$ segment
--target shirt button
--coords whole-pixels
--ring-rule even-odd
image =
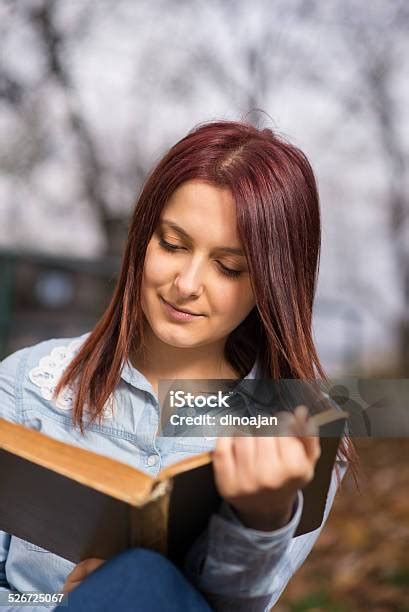
[[[34,418],[32,419],[26,423],[27,426],[32,429],[37,431],[41,430],[42,426],[41,420],[38,418]]]
[[[158,459],[159,458],[155,455],[149,455],[147,459],[147,463],[149,466],[153,466],[157,463]]]

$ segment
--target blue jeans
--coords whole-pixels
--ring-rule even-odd
[[[157,610],[163,612],[211,612],[211,609],[204,598],[176,566],[163,556],[155,552],[141,548],[133,548],[115,556],[101,565],[68,594],[68,605],[57,606],[56,610],[70,612],[110,612],[114,610],[120,612],[151,612]]]

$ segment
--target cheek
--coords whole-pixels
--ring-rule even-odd
[[[236,283],[233,281],[227,285],[224,285],[222,289],[218,292],[217,297],[218,312],[223,315],[227,316],[233,320],[241,321],[242,319],[246,317],[255,304],[250,286],[246,283]]]
[[[145,285],[159,285],[164,282],[169,278],[170,268],[168,259],[156,250],[148,247],[145,260],[143,276]]]

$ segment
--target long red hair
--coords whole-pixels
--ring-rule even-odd
[[[144,320],[141,305],[141,284],[146,249],[159,221],[161,213],[171,194],[184,182],[193,179],[206,181],[216,186],[229,188],[236,202],[237,228],[247,258],[256,304],[248,316],[228,337],[225,347],[225,356],[242,378],[251,368],[257,355],[265,378],[327,379],[314,346],[312,331],[312,314],[319,262],[321,230],[318,190],[311,165],[302,151],[269,129],[260,129],[243,122],[217,121],[199,125],[170,149],[149,175],[134,209],[119,277],[110,304],[62,375],[54,394],[54,399],[68,383],[76,384],[76,398],[73,411],[73,423],[83,431],[83,412],[86,403],[92,421],[102,417],[104,407],[120,380],[121,367],[132,351],[144,346],[143,329]],[[344,437],[341,448],[343,458],[355,461],[356,455],[351,441]]]

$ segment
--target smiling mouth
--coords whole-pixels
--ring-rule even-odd
[[[166,304],[172,308],[177,312],[178,312],[193,316],[205,316],[200,313],[196,313],[178,308],[171,303],[166,301],[165,299],[161,297],[161,298],[165,304]]]

